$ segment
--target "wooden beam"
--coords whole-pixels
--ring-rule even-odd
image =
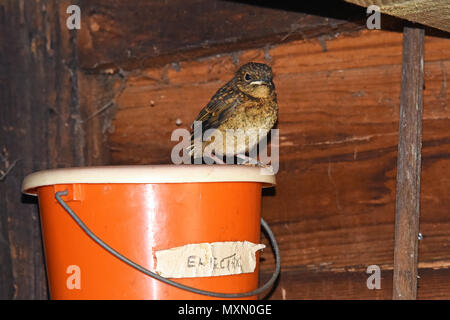
[[[397,167],[396,210],[394,264],[393,287],[393,299],[417,299],[417,273],[420,196],[421,155],[422,139],[423,90],[424,80],[424,30],[408,27],[404,29],[403,50],[402,81],[399,128],[398,156]]]
[[[344,0],[347,2],[353,3],[367,8],[371,5],[376,5],[380,7],[380,11],[383,13],[405,19],[409,21],[418,23],[445,31],[450,32],[450,4],[448,1],[432,0],[390,0],[387,4],[385,0]]]
[[[365,29],[365,11],[340,1],[334,1],[333,10],[325,8],[323,11],[319,5],[292,5],[277,3],[278,7],[263,7],[264,4],[254,5],[237,1],[201,0],[188,1],[182,0],[151,1],[131,0],[124,1],[112,0],[77,0],[82,12],[82,22],[79,37],[79,55],[81,68],[93,72],[113,72],[120,68],[126,70],[136,69],[240,50],[271,45],[296,39],[307,39],[321,36],[329,37],[349,31]]]

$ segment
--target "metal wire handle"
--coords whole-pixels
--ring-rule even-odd
[[[65,191],[55,192],[55,198],[59,203],[69,214],[83,231],[93,240],[103,248],[117,258],[136,269],[145,274],[162,282],[184,290],[199,294],[220,298],[228,298],[233,299],[246,297],[260,294],[273,285],[278,277],[281,269],[280,254],[276,240],[271,230],[266,222],[261,217],[261,224],[267,234],[268,237],[274,252],[276,263],[274,272],[269,280],[262,286],[252,291],[243,293],[221,293],[203,290],[183,285],[177,282],[165,278],[143,267],[124,256],[108,245],[92,232],[82,221],[61,197],[68,194],[68,190],[63,190]]]

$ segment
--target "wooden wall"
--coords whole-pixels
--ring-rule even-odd
[[[22,159],[0,184],[0,282],[0,298],[47,298],[37,206],[32,199],[20,198],[20,181],[30,172],[47,168],[81,165],[170,163],[171,131],[177,128],[187,128],[215,91],[230,78],[239,65],[249,61],[265,62],[273,67],[279,100],[280,164],[276,188],[263,191],[263,215],[277,236],[282,253],[282,274],[277,287],[268,297],[278,299],[392,299],[392,280],[398,123],[401,85],[402,21],[387,17],[382,18],[383,31],[365,30],[365,10],[336,0],[332,10],[305,5],[263,7],[231,1],[194,0],[189,6],[182,0],[166,1],[164,7],[153,1],[80,0],[70,1],[44,0],[31,3],[11,0],[0,2],[0,105],[0,153],[6,147],[9,160]],[[419,298],[450,298],[450,192],[450,117],[448,80],[450,76],[450,41],[447,34],[426,29],[422,175],[421,232],[424,237],[419,246]],[[82,9],[82,29],[69,32],[65,27],[66,6],[77,3]],[[365,269],[370,265],[381,266],[381,290],[367,290]],[[269,249],[263,253],[261,281],[270,276],[274,261]],[[175,18],[161,20],[162,15]],[[0,161],[0,171],[6,167]]]
[[[70,33],[62,22],[66,7],[63,2],[0,1],[0,169],[9,173],[0,180],[0,299],[44,299],[48,297],[40,227],[39,214],[35,199],[21,194],[21,186],[23,178],[32,172],[49,168],[85,165],[84,131],[80,124],[80,107],[78,96],[76,33]]]
[[[283,272],[278,288],[273,294],[274,298],[300,299],[319,298],[392,298],[392,284],[397,142],[401,78],[402,33],[381,31],[362,31],[325,41],[295,41],[265,49],[255,49],[141,70],[127,78],[125,88],[117,99],[117,110],[112,122],[113,129],[108,138],[113,164],[145,164],[170,163],[170,149],[176,142],[169,143],[171,132],[177,128],[187,128],[211,95],[230,78],[238,66],[249,61],[258,61],[270,64],[274,71],[280,109],[278,127],[280,131],[280,169],[275,190],[267,190],[263,199],[263,215],[271,225],[279,241],[282,252]],[[450,297],[449,271],[450,255],[450,219],[446,213],[450,205],[450,176],[446,173],[450,166],[450,127],[447,80],[450,75],[450,40],[434,37],[426,37],[424,109],[421,231],[425,238],[420,243],[420,279],[419,298]],[[367,290],[365,269],[372,264],[381,266],[382,290]],[[266,251],[262,265],[263,275],[268,276],[273,267],[270,251]]]

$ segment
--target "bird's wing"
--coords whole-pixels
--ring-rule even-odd
[[[200,126],[194,127],[194,135],[200,136],[208,129],[214,129],[218,128],[220,124],[230,117],[236,108],[241,102],[241,96],[239,92],[229,83],[217,91],[215,95],[211,98],[210,102],[203,108],[195,120],[196,121],[202,121],[202,126],[200,129]],[[201,129],[203,132],[195,132]],[[195,135],[199,133],[201,135]]]

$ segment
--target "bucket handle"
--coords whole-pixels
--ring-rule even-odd
[[[193,293],[220,298],[224,298],[235,299],[257,295],[265,291],[274,284],[280,273],[281,267],[280,254],[277,242],[273,233],[266,222],[261,217],[261,224],[268,237],[274,252],[276,262],[275,265],[275,270],[269,280],[262,286],[252,291],[241,293],[221,293],[203,290],[183,285],[179,283],[161,276],[143,267],[124,256],[104,242],[89,229],[68,205],[61,197],[68,194],[68,190],[55,192],[55,198],[59,203],[75,221],[82,230],[95,242],[107,251],[120,260],[143,273],[164,283]]]

